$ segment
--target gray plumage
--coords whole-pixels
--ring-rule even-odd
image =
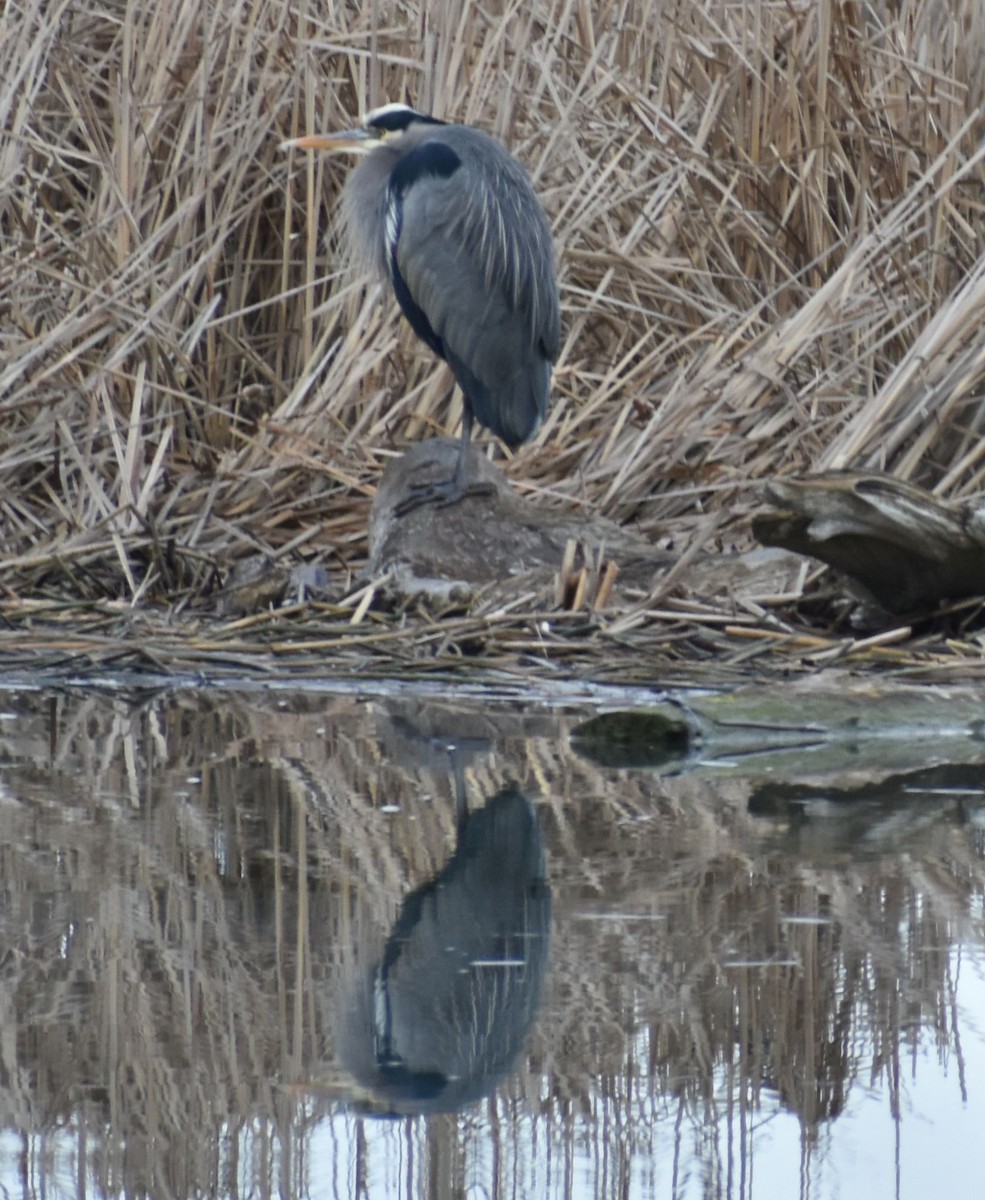
[[[443,123],[397,104],[370,113],[363,129],[344,136],[349,149],[371,150],[350,175],[343,194],[343,216],[358,258],[379,277],[389,280],[412,327],[450,366],[464,394],[465,411],[461,449],[455,474],[447,484],[424,489],[404,510],[428,500],[450,503],[470,491],[466,483],[468,445],[473,417],[513,448],[532,437],[547,412],[552,365],[559,349],[559,301],[550,228],[525,171],[498,142],[475,128]],[[344,143],[339,139],[298,138],[294,145],[338,148]]]
[[[379,959],[355,987],[337,1038],[341,1061],[369,1094],[367,1110],[380,1114],[404,1115],[455,1111],[489,1093],[507,1075],[523,1048],[539,1008],[549,955],[552,902],[539,823],[533,805],[513,787],[507,786],[476,811],[461,811],[456,850],[440,872],[405,898]]]

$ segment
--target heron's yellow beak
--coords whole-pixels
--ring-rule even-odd
[[[322,151],[346,151],[354,153],[367,153],[379,143],[379,138],[374,134],[364,129],[360,128],[326,135],[312,134],[281,142],[281,150],[292,149]]]

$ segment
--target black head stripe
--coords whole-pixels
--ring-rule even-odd
[[[389,133],[396,133],[404,131],[414,124],[433,125],[443,125],[447,123],[428,114],[421,113],[406,107],[398,107],[377,112],[366,121],[367,128]]]
[[[400,159],[391,173],[389,188],[402,197],[416,183],[427,178],[449,178],[461,167],[461,160],[458,155],[452,148],[441,142],[428,140],[417,146]]]

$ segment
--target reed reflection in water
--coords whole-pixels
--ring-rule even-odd
[[[142,701],[6,695],[1,728],[0,1183],[13,1195],[418,1197],[432,1194],[508,1197],[785,1196],[972,1196],[985,1071],[985,771],[973,752],[959,765],[936,764],[851,800],[865,776],[864,754],[856,754],[852,778],[776,780],[701,766],[663,773],[595,765],[570,749],[571,717],[300,696],[283,699],[182,694]],[[367,1111],[406,1114],[382,1122]]]

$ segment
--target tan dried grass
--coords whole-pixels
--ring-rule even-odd
[[[982,207],[984,14],[978,0],[899,0],[895,4],[698,2],[431,4],[173,0],[157,5],[10,0],[0,24],[0,122],[0,522],[5,586],[16,592],[174,600],[202,594],[243,554],[336,553],[359,565],[369,500],[386,457],[410,439],[453,430],[459,412],[449,377],[399,321],[393,302],[347,274],[331,230],[343,165],[280,155],[278,142],[301,131],[347,124],[371,104],[400,98],[499,134],[529,168],[554,224],[561,269],[564,331],[552,410],[541,436],[517,455],[513,481],[559,503],[582,501],[649,534],[666,521],[718,507],[742,512],[750,480],[834,465],[877,467],[956,496],[983,488]]]

